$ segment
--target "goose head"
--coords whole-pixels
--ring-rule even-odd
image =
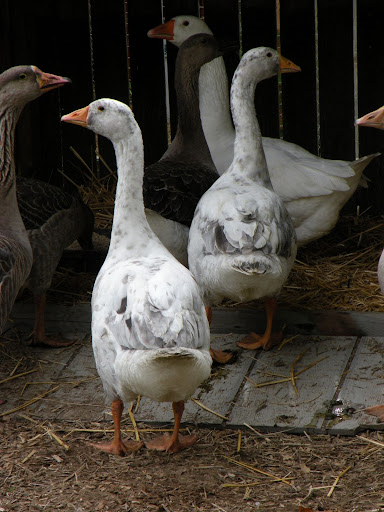
[[[217,41],[212,35],[202,33],[200,34],[196,34],[190,37],[182,44],[178,53],[176,67],[180,72],[187,67],[189,72],[196,72],[206,63],[218,57],[223,56]]]
[[[178,47],[191,36],[196,34],[203,33],[212,35],[213,33],[202,19],[191,15],[181,15],[173,18],[165,23],[154,28],[148,31],[147,35],[151,38],[165,39],[168,40]]]
[[[71,82],[69,78],[59,76],[47,73],[45,73],[35,66],[26,65],[13,67],[7,70],[0,75],[0,102],[22,109],[26,104],[42,95],[43,93]]]
[[[77,110],[69,114],[62,116],[61,121],[82,126],[91,130],[96,133],[105,137],[115,143],[128,137],[138,130],[138,127],[131,110],[126,104],[116,100],[107,98],[102,98],[91,103],[86,107]]]
[[[267,47],[258,47],[250,50],[244,54],[236,71],[233,80],[239,75],[246,75],[249,79],[250,83],[254,81],[256,75],[259,81],[269,78],[275,75],[280,71],[282,73],[296,72],[301,71],[301,68],[282,56],[274,49]]]
[[[384,131],[384,105],[382,107],[376,110],[371,112],[360,118],[356,120],[355,124],[359,126],[371,127],[379,129]]]

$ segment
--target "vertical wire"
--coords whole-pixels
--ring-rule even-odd
[[[125,31],[126,54],[127,61],[127,65],[128,87],[128,99],[130,108],[133,109],[132,89],[131,74],[131,67],[130,44],[129,32],[128,17],[128,0],[124,0],[124,9]]]
[[[315,34],[315,73],[316,95],[316,131],[317,151],[317,155],[321,157],[321,138],[320,115],[320,92],[319,69],[319,37],[318,14],[318,0],[314,0]]]
[[[62,128],[63,123],[58,123],[59,129],[59,143],[60,149],[59,147],[60,155],[60,168],[63,172],[64,170],[64,145],[63,130],[63,126]],[[59,118],[60,120],[63,113],[63,108],[61,102],[61,101],[60,86],[57,92],[58,102]],[[61,173],[61,185],[64,186],[65,179],[63,175]]]
[[[96,100],[96,87],[94,65],[94,52],[93,39],[92,16],[92,8],[91,4],[92,0],[88,0],[88,11],[89,33],[90,60],[91,70],[92,96],[93,101]],[[95,134],[95,144],[96,166],[96,176],[100,179],[100,169],[99,146],[99,139],[97,134]]]
[[[64,170],[64,149],[63,130],[63,126],[62,128],[63,123],[59,123],[59,133],[60,155],[60,168],[63,172]],[[61,100],[60,87],[58,90],[58,101],[59,119],[61,118],[63,109]],[[65,176],[61,175],[61,180],[63,186],[64,183],[64,177]]]
[[[239,57],[241,60],[243,53],[243,38],[242,19],[242,0],[238,0],[238,17],[239,37]]]
[[[278,94],[278,105],[279,127],[279,138],[283,140],[284,132],[283,107],[282,94],[282,75],[279,71],[277,78]],[[280,0],[276,0],[276,45],[278,53],[281,55],[281,48],[280,25]]]
[[[198,16],[203,20],[205,20],[205,5],[204,0],[198,0]]]
[[[163,38],[163,55],[164,69],[165,91],[165,103],[166,113],[167,135],[167,139],[168,147],[171,143],[171,122],[170,105],[169,82],[168,64],[167,47],[167,41]],[[161,0],[161,15],[162,23],[165,23],[164,8],[165,8],[163,0]]]
[[[358,37],[357,28],[357,0],[353,0],[353,72],[354,94],[354,119],[358,119],[359,115],[358,94],[358,64],[357,41]],[[355,134],[355,159],[359,159],[359,131],[358,126],[354,126]]]

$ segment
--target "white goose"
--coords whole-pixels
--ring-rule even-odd
[[[382,107],[365,115],[357,120],[355,124],[359,126],[371,127],[377,129],[384,130],[384,105]],[[384,295],[384,249],[379,259],[377,272],[378,278],[379,283],[382,294]]]
[[[61,120],[83,126],[110,139],[114,146],[117,161],[118,177],[113,224],[108,254],[95,282],[92,298],[92,341],[96,365],[104,386],[107,397],[111,400],[115,434],[113,442],[109,444],[94,445],[99,449],[119,455],[141,448],[141,443],[135,441],[123,442],[120,430],[120,420],[123,409],[123,401],[130,401],[141,395],[160,402],[169,401],[173,403],[175,422],[172,437],[161,436],[145,444],[149,448],[174,452],[192,445],[196,440],[196,436],[180,436],[178,432],[185,401],[190,397],[200,383],[209,376],[211,364],[209,349],[209,327],[199,289],[190,272],[172,256],[150,229],[145,214],[143,200],[143,144],[140,130],[129,107],[115,100],[101,98],[88,106],[65,116]]]
[[[248,51],[243,57],[234,75],[231,90],[231,108],[236,131],[233,162],[229,168],[202,197],[196,209],[189,235],[188,254],[190,269],[203,291],[206,306],[219,304],[225,297],[240,303],[266,297],[267,327],[262,337],[252,333],[237,345],[251,349],[260,347],[268,348],[272,342],[272,325],[274,312],[277,304],[276,297],[287,278],[296,257],[296,242],[293,224],[281,198],[273,191],[264,155],[260,131],[254,108],[254,94],[257,83],[276,74],[279,69],[279,54],[270,48],[261,47]],[[299,68],[281,57],[280,62],[281,72],[299,70]]]
[[[355,191],[360,181],[364,169],[379,153],[367,156],[353,162],[319,158],[297,145],[278,139],[263,137],[263,146],[272,184],[275,191],[283,200],[295,226],[298,245],[303,245],[319,238],[330,232],[337,222],[341,209]],[[221,57],[203,66],[200,71],[199,88],[200,111],[204,133],[214,162],[219,174],[225,172],[232,162],[235,134],[229,110],[228,81],[223,58]],[[194,16],[185,15],[174,17],[169,21],[148,31],[148,37],[167,39],[178,47],[190,36],[197,33],[213,33],[204,21]]]

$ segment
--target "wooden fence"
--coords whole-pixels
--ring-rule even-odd
[[[86,105],[95,97],[112,97],[131,104],[143,132],[146,164],[159,159],[167,145],[166,87],[169,87],[171,130],[174,134],[176,117],[173,78],[176,48],[168,44],[167,56],[169,84],[165,83],[164,62],[164,47],[162,41],[149,39],[146,34],[150,28],[177,14],[204,14],[207,23],[218,38],[241,43],[243,51],[262,45],[276,47],[276,0],[205,0],[200,6],[196,0],[39,0],[35,2],[23,0],[0,0],[0,72],[16,64],[34,64],[46,71],[71,77],[73,84],[44,96],[26,108],[18,127],[17,154],[19,172],[71,188],[56,169],[63,169],[77,184],[82,182],[80,166],[68,147],[73,146],[96,171],[95,137],[87,131],[59,124],[60,115]],[[280,38],[282,53],[302,67],[302,73],[283,78],[282,91],[283,137],[327,158],[351,160],[357,156],[384,150],[384,133],[371,129],[354,129],[354,118],[384,104],[384,40],[381,27],[384,16],[384,2],[380,0],[280,0]],[[263,134],[279,138],[279,109],[277,81],[272,79],[259,85],[256,96],[256,107]],[[384,156],[371,163],[366,174],[372,180],[369,189],[358,191],[348,205],[349,210],[370,208],[373,214],[383,214],[384,176]],[[111,145],[100,139],[100,153],[113,167],[114,159]],[[233,73],[238,59],[232,55],[227,62],[228,73]]]

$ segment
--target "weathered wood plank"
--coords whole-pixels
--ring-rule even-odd
[[[45,327],[47,335],[60,334],[68,339],[70,333],[76,338],[78,337],[77,332],[82,333],[91,333],[91,309],[90,304],[86,304],[78,304],[74,306],[68,306],[53,304],[48,304],[45,311]],[[34,305],[30,303],[19,303],[14,306],[12,312],[10,325],[18,328],[26,333],[31,332],[34,322]]]
[[[261,353],[249,377],[258,384],[290,377],[292,367],[296,373],[311,364],[317,362],[313,367],[300,374],[296,382],[298,392],[297,396],[292,383],[287,381],[282,383],[256,388],[252,382],[248,381],[242,390],[233,409],[228,426],[241,426],[247,423],[258,429],[278,430],[285,429],[293,432],[308,431],[316,432],[321,431],[321,426],[330,403],[336,391],[342,374],[354,347],[356,341],[355,337],[298,337],[285,345],[280,351],[274,350]]]
[[[229,422],[203,409],[191,401],[187,402],[183,421],[204,425],[237,427],[247,423],[261,430],[287,429],[294,432],[309,431],[349,435],[365,428],[382,429],[384,425],[378,424],[375,418],[366,414],[361,409],[383,403],[384,337],[364,337],[357,344],[355,337],[315,337],[306,335],[297,338],[286,345],[279,351],[275,348],[268,352],[239,350],[237,359],[234,364],[213,368],[212,376],[193,396],[221,416],[230,417]],[[50,332],[59,330],[67,337],[77,337],[83,341],[74,346],[52,351],[28,347],[25,342],[16,338],[7,342],[7,353],[11,363],[3,366],[8,369],[22,359],[24,369],[37,368],[36,372],[2,384],[0,398],[8,400],[0,412],[5,412],[59,385],[58,390],[24,410],[34,417],[51,419],[100,421],[109,411],[109,404],[105,404],[104,394],[95,367],[90,339],[90,304],[82,304],[70,307],[50,304],[47,309],[46,317]],[[310,318],[321,323],[322,329],[337,330],[342,324],[353,332],[378,331],[384,324],[384,314],[379,313],[295,312],[282,312],[304,330],[310,325],[305,323]],[[301,374],[297,380],[298,398],[289,382],[255,389],[252,383],[243,380],[252,367],[250,378],[258,383],[279,377],[268,376],[268,372],[289,376],[291,364],[306,348],[307,352],[295,365],[296,372],[323,357],[327,358]],[[217,322],[222,318],[230,324],[227,332],[233,333],[242,326],[257,328],[253,309],[218,308],[213,315]],[[160,423],[174,423],[170,404],[159,404],[143,399],[136,415],[137,421]],[[32,304],[18,304],[15,308],[12,325],[29,331],[32,326],[34,313]],[[242,337],[242,333],[212,335],[214,348],[237,350],[235,342]],[[330,404],[340,384],[341,388],[336,398],[341,403]],[[264,312],[259,310],[261,330],[263,328]],[[343,417],[328,418],[331,411]],[[331,323],[336,318],[336,325],[325,326],[326,322]],[[11,330],[6,336],[12,339]],[[350,358],[350,368],[345,367]],[[348,417],[352,410],[358,411]],[[356,352],[351,356],[354,345]]]
[[[291,334],[338,336],[381,336],[384,331],[384,313],[376,312],[350,312],[303,310],[298,311],[278,309],[275,316],[275,325],[285,325],[285,332]],[[215,333],[224,333],[228,332],[243,333],[251,331],[260,331],[264,329],[266,320],[264,310],[259,310],[251,306],[242,308],[222,307],[214,309],[211,331]]]
[[[231,364],[213,367],[211,377],[197,390],[193,397],[197,399],[210,409],[223,416],[226,416],[232,403],[255,356],[255,351],[245,351],[240,349],[237,353],[235,361]],[[135,418],[140,421],[151,422],[173,422],[173,416],[172,409],[169,403],[159,404],[143,399]],[[183,421],[197,423],[201,425],[218,425],[222,424],[224,419],[203,409],[191,400],[186,403]],[[212,336],[212,347],[224,350],[233,350],[237,349],[235,342],[241,339],[241,335],[228,334],[225,336]]]
[[[319,335],[332,336],[381,336],[384,331],[384,313],[376,312],[348,312],[303,310],[299,311],[278,309],[275,318],[275,323],[279,325],[285,325],[285,332],[289,334]],[[240,334],[264,329],[266,320],[264,310],[261,310],[251,307],[224,307],[214,308],[213,320],[211,328],[211,332],[215,334],[238,333]],[[91,314],[90,303],[67,306],[53,304],[47,304],[46,313],[47,326],[51,327],[51,322],[63,321],[85,323],[90,330]],[[12,312],[12,320],[17,321],[23,319],[31,325],[34,313],[32,303],[16,303]]]
[[[60,387],[49,400],[50,404],[48,408],[45,405],[40,411],[41,417],[68,420],[88,420],[97,421],[104,419],[105,403],[105,399],[102,384],[96,369],[89,334],[80,349],[69,363],[61,372],[58,381]]]
[[[384,337],[367,337],[362,338],[339,393],[333,411],[336,417],[326,425],[328,432],[335,434],[343,434],[352,435],[360,430],[368,428],[379,429],[384,429],[384,423],[378,424],[378,420],[373,416],[366,414],[363,409],[373,406],[383,404],[384,400]]]

